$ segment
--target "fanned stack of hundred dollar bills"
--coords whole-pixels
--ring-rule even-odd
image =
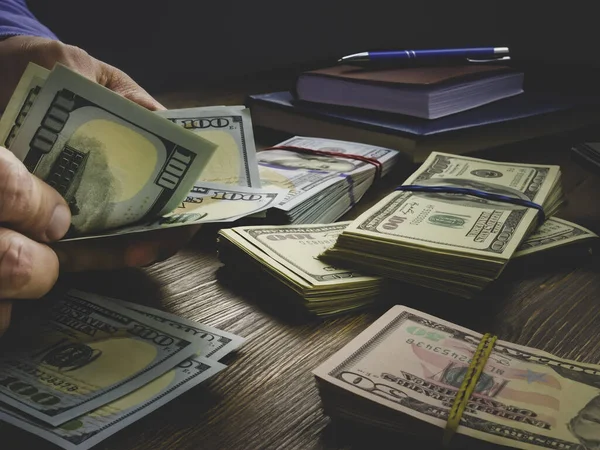
[[[388,195],[346,227],[333,246],[326,250],[320,257],[325,262],[372,275],[386,277],[443,291],[467,298],[475,296],[499,276],[521,243],[539,224],[538,209],[459,193],[403,191],[399,190]],[[546,217],[551,217],[563,202],[560,168],[558,166],[504,163],[434,152],[403,184],[430,187],[443,187],[470,189],[517,198],[542,206]]]
[[[374,431],[381,429],[408,434],[428,439],[432,445],[440,446],[450,410],[483,334],[397,304],[314,371],[325,412],[331,416],[366,425]],[[600,366],[563,359],[540,350],[497,340],[464,411],[455,434],[450,441],[450,448],[487,448],[486,443],[526,449],[597,449],[600,432],[600,394],[598,390]]]
[[[31,63],[24,73],[0,121],[0,144],[12,151],[30,171],[53,187],[67,200],[72,212],[72,227],[66,239],[78,239],[145,231],[160,228],[210,222],[228,222],[263,211],[280,202],[287,191],[276,188],[261,189],[256,152],[249,111],[242,106],[197,108],[152,112],[91,81],[61,65],[56,65],[52,72]]]
[[[13,324],[6,335],[0,340],[0,419],[46,439],[68,450],[86,450],[223,370],[227,367],[217,361],[241,346],[245,339],[233,334],[145,306],[73,290],[57,298],[50,298],[39,304],[34,313]]]
[[[269,297],[297,306],[317,316],[331,316],[370,306],[382,292],[384,278],[369,276],[349,270],[331,266],[318,259],[319,254],[334,244],[338,236],[352,223],[347,221],[330,224],[274,226],[241,226],[220,230],[218,237],[219,257],[231,273],[250,286],[263,286]],[[513,259],[569,245],[597,242],[599,236],[585,228],[562,219],[551,217],[524,241],[513,255]]]
[[[281,224],[295,224],[328,223],[334,222],[355,205],[378,177],[386,175],[398,161],[400,157],[398,152],[385,148],[358,143],[327,139],[297,136],[280,143],[273,147],[287,147],[358,156],[379,162],[381,171],[379,175],[374,164],[366,161],[324,154],[301,153],[293,150],[273,149],[258,152],[258,159],[260,176],[263,187],[277,187],[290,190],[283,200],[268,212],[269,221]]]

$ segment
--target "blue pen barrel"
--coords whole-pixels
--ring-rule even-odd
[[[466,58],[491,58],[509,54],[507,48],[483,47],[477,47],[475,48],[445,49],[419,50],[407,50],[381,51],[369,52],[369,60],[374,61],[405,60],[422,59]]]

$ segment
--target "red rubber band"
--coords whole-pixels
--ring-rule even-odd
[[[262,150],[287,150],[300,153],[305,153],[318,155],[323,156],[331,156],[357,160],[367,163],[371,164],[375,166],[376,172],[376,177],[380,179],[382,172],[382,163],[378,160],[374,158],[371,158],[360,155],[348,154],[336,152],[325,151],[293,146],[284,145],[278,146],[268,147]]]

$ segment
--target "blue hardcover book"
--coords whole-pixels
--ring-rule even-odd
[[[402,152],[414,162],[423,162],[431,151],[464,154],[487,148],[525,140],[540,136],[568,131],[596,123],[600,120],[597,106],[586,104],[584,99],[528,92],[459,113],[432,120],[354,108],[332,106],[299,101],[289,92],[274,92],[247,96],[246,104],[251,110],[253,125],[285,132],[292,135],[312,136],[360,142],[394,149]]]

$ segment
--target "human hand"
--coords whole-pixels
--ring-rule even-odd
[[[60,271],[105,270],[145,266],[172,256],[195,234],[200,226],[188,226],[163,230],[132,236],[120,236],[89,241],[55,243],[67,233],[71,219],[70,212],[64,200],[56,191],[28,172],[21,162],[9,151],[0,146],[0,224],[0,291],[0,337],[6,330],[10,322],[13,300],[39,298],[46,294],[56,282]],[[86,77],[151,110],[165,109],[160,104],[123,72],[92,57],[79,48],[48,39],[29,36],[15,36],[0,41],[0,66],[3,70],[0,88],[0,112],[4,109],[28,63],[32,62],[51,70],[56,62],[61,63]],[[52,217],[54,209],[61,211],[60,220]]]
[[[28,172],[24,165],[7,149],[0,147],[0,230],[0,335],[5,331],[9,323],[13,299],[38,298],[48,292],[57,280],[59,263],[56,255],[47,244],[63,237],[69,229],[71,218],[70,211],[65,201],[58,192]]]
[[[145,266],[172,256],[194,236],[200,225],[179,227],[132,235],[125,235],[85,241],[58,242],[68,231],[71,221],[70,211],[65,201],[58,192],[27,171],[24,165],[7,149],[0,147],[0,243],[0,337],[9,326],[13,300],[34,299],[44,296],[55,284],[60,271],[68,272],[94,270],[106,270]]]
[[[0,86],[0,111],[4,110],[29,61],[51,70],[56,63],[60,63],[93,81],[98,83],[131,100],[151,110],[159,110],[166,109],[124,72],[110,65],[96,59],[80,48],[47,38],[28,36],[13,36],[0,41],[0,67],[2,67],[2,82]]]

